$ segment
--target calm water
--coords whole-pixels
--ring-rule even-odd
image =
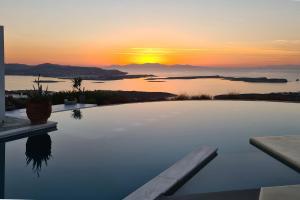
[[[132,90],[139,91],[156,91],[168,92],[178,94],[208,94],[212,95],[230,93],[230,92],[241,93],[252,93],[250,92],[258,93],[281,92],[296,92],[300,91],[300,82],[296,82],[295,80],[300,77],[300,69],[291,70],[220,70],[214,69],[216,70],[203,70],[191,73],[191,72],[154,72],[147,71],[135,72],[133,73],[142,73],[155,74],[161,76],[178,76],[201,75],[218,75],[240,77],[258,77],[281,78],[286,78],[291,82],[284,84],[257,83],[235,82],[225,80],[215,79],[182,80],[168,80],[165,82],[149,82],[143,79],[136,79],[112,81],[107,81],[103,83],[95,83],[95,81],[84,81],[83,86],[88,90],[125,90],[132,91]],[[6,90],[31,89],[32,87],[32,82],[36,77],[10,76],[6,76]],[[70,90],[72,85],[70,80],[63,80],[52,78],[43,78],[47,80],[64,81],[57,83],[48,83],[43,85],[48,85],[49,89],[53,91]]]
[[[1,159],[5,158],[5,163],[1,161],[1,185],[5,192],[5,198],[64,199],[121,199],[156,175],[195,148],[203,145],[207,145],[219,148],[219,155],[190,181],[178,191],[178,194],[188,194],[200,192],[210,192],[236,189],[257,188],[261,186],[269,186],[300,183],[300,175],[294,171],[249,144],[249,138],[253,136],[280,135],[289,135],[300,134],[300,104],[260,102],[239,102],[206,101],[202,102],[167,102],[136,104],[102,107],[82,110],[81,113],[68,112],[54,113],[50,119],[59,122],[58,130],[47,135],[16,140],[0,145]],[[37,144],[44,144],[42,148]]]

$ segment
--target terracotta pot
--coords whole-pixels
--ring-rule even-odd
[[[33,125],[39,124],[43,124],[47,123],[49,117],[50,117],[52,110],[52,103],[49,101],[40,101],[38,102],[34,101],[30,101],[27,103],[26,112],[28,117]]]

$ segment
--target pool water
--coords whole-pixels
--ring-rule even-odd
[[[212,161],[181,188],[175,193],[180,195],[205,192],[213,192],[239,189],[258,188],[262,186],[270,186],[300,183],[300,175],[296,172],[249,144],[249,138],[253,136],[280,135],[295,135],[300,134],[300,104],[268,102],[198,101],[187,101],[185,102],[165,102],[132,104],[92,108],[79,111],[71,111],[56,113],[51,116],[51,120],[58,122],[58,130],[47,134],[12,141],[0,144],[1,162],[0,171],[1,185],[0,194],[6,198],[59,199],[121,199],[129,194],[194,149],[202,145],[206,145],[219,148],[218,156]]]

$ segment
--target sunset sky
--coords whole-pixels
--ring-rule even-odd
[[[63,64],[88,65],[97,66],[117,64],[143,63],[186,64],[208,66],[256,66],[290,64],[300,64],[300,0],[0,0],[0,24],[5,26],[6,32],[6,63],[20,63],[35,64],[47,62]]]

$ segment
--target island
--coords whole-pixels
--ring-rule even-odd
[[[35,80],[32,82],[37,83],[37,82],[42,83],[53,83],[66,82],[64,81],[49,80],[38,80],[40,81]]]
[[[155,77],[148,78],[145,80],[152,80],[150,81],[159,80],[184,80],[201,79],[219,79],[233,81],[237,81],[253,83],[287,83],[288,81],[287,79],[281,78],[276,78],[258,77],[229,77],[217,75],[212,75],[214,76],[185,76],[171,77],[167,77],[163,78]]]

